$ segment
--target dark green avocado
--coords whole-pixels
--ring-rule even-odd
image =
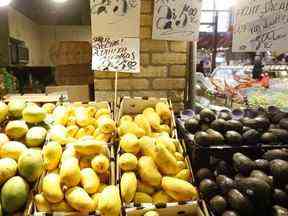
[[[227,121],[227,130],[236,131],[239,133],[242,133],[243,127],[243,125],[240,121],[236,120],[231,120]]]
[[[211,199],[209,203],[212,210],[214,212],[218,215],[220,215],[225,211],[227,207],[227,203],[225,199],[221,196],[217,195],[218,196],[215,196]]]
[[[239,191],[235,189],[233,189],[229,191],[227,195],[227,200],[232,209],[235,210],[241,214],[239,215],[252,216],[253,214],[253,205],[250,200]]]
[[[201,110],[199,114],[200,115],[200,119],[201,121],[206,123],[210,123],[216,119],[215,113],[212,110],[205,108]]]
[[[199,121],[194,118],[189,118],[191,119],[187,119],[184,124],[185,127],[187,131],[193,134],[197,132],[197,130],[198,132],[200,128]]]
[[[288,162],[281,160],[277,159],[270,162],[270,167],[271,173],[273,177],[274,184],[277,186],[284,186],[287,184],[288,180]]]
[[[257,159],[256,161],[255,159],[256,169],[260,170],[265,173],[268,174],[270,173],[270,165],[268,160],[262,159]]]
[[[274,150],[269,150],[265,153],[264,153],[262,157],[268,161],[271,161],[277,159],[288,161],[288,150],[282,149],[272,149]]]
[[[201,181],[199,187],[200,192],[204,198],[205,199],[209,200],[213,197],[217,195],[219,193],[219,189],[216,183],[213,181],[209,179],[205,179]]]
[[[236,171],[239,172],[245,176],[249,176],[253,169],[254,170],[256,166],[255,162],[241,153],[235,153],[233,156],[233,165]]]
[[[242,138],[243,136],[243,144],[246,145],[255,145],[259,144],[260,139],[261,135],[260,134],[257,130],[253,129],[251,129],[247,131],[243,134]]]
[[[227,122],[223,119],[217,119],[213,121],[210,126],[212,129],[221,133],[225,133],[228,127],[228,126]]]
[[[240,216],[237,212],[229,210],[230,211],[226,211],[221,215],[224,216]]]
[[[195,142],[197,145],[204,146],[210,146],[212,144],[212,140],[211,140],[209,135],[208,133],[204,131],[199,131],[201,132],[197,132],[194,137]]]
[[[234,181],[230,178],[224,175],[220,175],[216,177],[216,182],[221,192],[221,194],[225,195],[226,194],[232,189],[234,188]]]
[[[235,131],[227,131],[225,135],[226,141],[227,144],[233,146],[241,146],[242,144],[242,138],[241,134]]]
[[[283,207],[288,208],[288,194],[284,191],[280,189],[274,189],[273,192],[273,196],[272,194],[273,199],[273,203],[274,205],[278,205]]]
[[[200,182],[205,179],[207,179],[214,180],[215,178],[215,177],[211,170],[206,168],[201,168],[196,174],[196,178],[198,182]]]

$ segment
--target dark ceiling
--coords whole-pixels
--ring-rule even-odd
[[[61,3],[56,3],[52,0],[13,0],[12,6],[19,11],[39,24],[46,25],[90,25],[90,11],[89,0],[67,0],[67,2]]]

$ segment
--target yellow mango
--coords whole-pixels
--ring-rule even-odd
[[[77,153],[84,156],[88,156],[102,153],[103,152],[105,147],[108,144],[105,142],[96,140],[92,137],[88,139],[87,137],[83,137],[83,138],[77,141],[73,144],[75,149]]]
[[[90,168],[86,168],[81,170],[81,184],[84,190],[89,194],[93,194],[97,192],[99,188],[100,184],[100,180],[98,176],[94,171],[94,170]]]
[[[179,170],[182,170],[186,168],[186,163],[183,161],[177,161],[177,163]]]
[[[156,144],[160,143],[164,145],[170,152],[174,154],[176,151],[176,147],[173,141],[174,140],[169,137],[163,136],[158,136],[160,137],[156,138]]]
[[[96,114],[97,110],[95,106],[91,106],[87,107],[88,112],[89,116],[89,117],[94,118],[95,114]]]
[[[55,125],[51,127],[48,133],[48,138],[52,141],[58,142],[59,144],[64,145],[68,143],[68,132],[67,128],[62,125]]]
[[[185,201],[194,200],[198,198],[198,193],[196,189],[193,185],[186,181],[173,177],[163,177],[162,182],[162,187],[167,194],[171,197],[177,201]]]
[[[70,144],[66,145],[66,147],[62,154],[61,161],[63,164],[63,161],[67,159],[72,157],[76,157],[76,151],[73,144]]]
[[[44,111],[45,112],[48,114],[52,114],[55,108],[56,108],[55,104],[51,103],[45,103],[42,107],[42,108]]]
[[[76,121],[76,117],[74,116],[69,116],[67,120],[66,126],[76,126],[77,122]]]
[[[77,139],[80,139],[86,136],[86,132],[84,128],[80,128],[77,132],[74,137]]]
[[[57,168],[59,163],[61,159],[62,153],[62,148],[60,144],[52,141],[53,142],[48,142],[47,145],[44,146],[42,151],[42,155],[45,169],[49,171],[53,170]]]
[[[67,201],[62,200],[64,201],[62,201],[58,203],[51,203],[50,205],[52,213],[53,212],[75,212],[75,211],[72,207],[68,205],[69,204],[65,202]]]
[[[65,125],[67,124],[68,118],[69,117],[68,110],[66,106],[58,106],[54,109],[53,113],[54,123],[56,125],[58,124],[66,126]]]
[[[184,161],[184,157],[183,154],[179,153],[180,152],[175,152],[174,155],[177,161]]]
[[[50,213],[51,211],[50,203],[47,201],[43,195],[43,193],[39,193],[41,194],[36,194],[34,198],[35,205],[38,212],[43,212]]]
[[[110,115],[110,111],[106,108],[102,108],[98,110],[95,115],[94,118],[97,119],[101,116],[106,115]]]
[[[119,192],[119,190],[117,187],[117,186],[112,185],[107,187],[101,192],[101,193],[99,197],[98,204],[98,208],[101,214],[101,215],[114,216],[119,216],[121,212],[121,200]]]
[[[60,181],[60,177],[58,174],[54,173],[48,173],[43,179],[42,185],[42,189],[43,195],[47,201],[48,201],[51,203],[57,203],[61,202],[64,198],[64,194],[62,191]]]
[[[153,203],[153,200],[151,196],[145,193],[140,192],[136,192],[135,195],[134,199],[134,203]]]
[[[65,198],[68,204],[73,208],[78,211],[83,213],[87,213],[93,210],[94,205],[92,200],[88,194],[83,188],[77,186],[69,189],[65,194]]]
[[[148,184],[148,185],[157,187],[161,185],[162,176],[158,170],[152,158],[148,156],[143,156],[139,159],[138,164],[138,172],[140,176],[142,181]]]
[[[160,125],[160,126],[157,130],[158,134],[159,133],[165,132],[169,134],[171,133],[171,130],[169,126],[165,124],[164,124]]]
[[[17,161],[21,154],[27,150],[27,148],[23,143],[15,141],[10,141],[4,144],[3,144],[0,150],[0,157],[3,158],[8,157],[13,159]]]
[[[120,136],[124,136],[124,135],[129,133],[132,134],[136,135],[139,138],[145,136],[145,131],[141,128],[134,122],[127,121],[123,121],[125,122],[122,122],[118,129],[118,133]]]
[[[35,104],[30,104],[26,106],[26,107],[22,112],[22,116],[24,121],[28,123],[34,124],[42,122],[46,118],[46,114],[44,110],[42,108]]]
[[[163,102],[160,102],[156,104],[155,108],[157,113],[160,117],[161,119],[165,121],[166,120],[170,120],[172,118],[172,114],[171,112],[168,104]]]
[[[76,125],[71,125],[67,127],[67,132],[69,137],[76,137],[77,131],[78,133],[79,127]]]
[[[180,168],[178,166],[177,161],[173,154],[169,151],[163,143],[157,142],[155,144],[155,155],[154,160],[161,173],[165,175],[176,175],[180,170]]]
[[[151,186],[138,180],[137,185],[137,192],[140,192],[145,193],[150,195],[154,194],[155,190],[156,189]]]
[[[127,121],[132,122],[133,120],[133,118],[132,117],[128,115],[125,115],[121,117],[119,121],[119,125],[120,125],[124,122]]]
[[[95,127],[93,125],[89,125],[84,128],[86,136],[92,136],[95,130]]]
[[[100,116],[97,121],[97,125],[99,129],[102,133],[114,133],[116,129],[116,123],[111,118],[109,115],[103,115],[105,116]]]
[[[137,187],[137,180],[136,176],[134,172],[125,172],[121,177],[120,186],[121,190],[121,196],[123,201],[127,204],[131,202],[132,202],[133,199],[135,195]]]
[[[93,211],[97,211],[98,209],[98,205],[100,194],[101,193],[96,193],[91,196],[93,203]]]
[[[151,128],[155,130],[159,130],[160,126],[161,120],[159,116],[155,111],[155,110],[151,108],[148,108],[144,110],[143,113],[145,117],[151,126]]]
[[[166,203],[164,204],[172,202],[173,200],[166,192],[162,191],[159,191],[152,195],[153,203],[155,204]]]
[[[120,145],[121,149],[127,153],[137,154],[140,150],[140,147],[137,136],[133,134],[127,133],[129,134],[125,134],[120,140]]]
[[[95,137],[95,140],[103,141],[107,143],[110,142],[110,141],[113,136],[113,134],[111,133],[102,133],[97,136],[93,136]]]
[[[13,121],[9,121],[5,129],[5,133],[9,138],[14,139],[18,139],[25,136],[28,130],[28,127],[25,121],[19,120],[15,120]]]
[[[3,133],[0,133],[0,152],[1,150],[1,146],[9,141],[9,139],[7,135]]]
[[[139,139],[139,146],[140,144],[141,151],[143,155],[148,156],[154,158],[155,154],[155,139],[147,136],[145,136]]]
[[[189,169],[184,169],[182,170],[178,173],[177,174],[175,177],[179,179],[185,180],[186,181],[190,181],[191,179],[191,173]]]
[[[152,132],[151,127],[148,121],[144,115],[142,114],[138,115],[135,118],[135,123],[141,128],[145,131],[145,135],[148,136],[150,136]]]
[[[118,162],[120,169],[124,171],[132,171],[137,169],[137,167],[138,161],[136,156],[130,153],[125,153],[123,154],[119,157]]]
[[[70,157],[72,158],[68,158],[62,162],[60,169],[60,178],[61,184],[62,184],[68,187],[72,187],[77,185],[80,183],[81,177],[80,167],[79,166],[78,159],[76,158]]]
[[[0,186],[7,180],[11,178],[16,175],[17,171],[17,165],[16,161],[11,158],[5,157],[7,158],[4,158],[0,159]]]
[[[8,113],[10,117],[17,118],[21,118],[22,116],[22,112],[26,106],[26,101],[19,99],[15,99],[17,100],[11,100],[8,104]]]
[[[80,127],[84,127],[88,126],[90,122],[89,118],[89,114],[88,110],[84,107],[77,107],[75,110],[75,114],[76,122]]]
[[[45,128],[41,127],[31,127],[26,134],[25,141],[27,142],[25,142],[28,147],[37,147],[42,146],[45,141],[47,133],[47,130]]]
[[[98,155],[93,158],[91,162],[91,165],[95,172],[103,174],[101,173],[103,173],[107,172],[109,168],[110,164],[109,159],[105,156],[101,154],[102,155]]]

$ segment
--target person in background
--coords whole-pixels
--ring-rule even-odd
[[[260,79],[262,72],[263,74],[263,69],[264,65],[262,64],[261,60],[257,60],[254,65],[252,72],[253,79],[258,79],[256,80]]]
[[[204,73],[204,62],[202,59],[198,65],[197,63],[197,72]]]

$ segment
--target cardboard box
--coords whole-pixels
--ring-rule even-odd
[[[87,102],[90,100],[89,93],[89,86],[87,85],[67,85],[63,86],[50,86],[46,87],[46,93],[48,94],[60,92],[67,92],[68,97],[70,102],[76,102],[78,101]]]

